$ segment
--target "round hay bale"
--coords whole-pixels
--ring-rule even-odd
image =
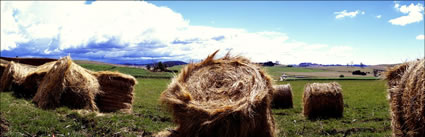
[[[0,89],[0,91],[7,91],[12,90],[12,87],[18,87],[14,85],[19,85],[18,83],[19,81],[23,81],[28,74],[36,68],[35,66],[26,65],[18,63],[11,61],[7,66],[4,71],[1,78]]]
[[[273,94],[272,107],[273,108],[293,108],[293,100],[292,89],[290,84],[285,84],[287,85],[275,85],[274,88],[275,89]]]
[[[194,137],[198,136],[207,137],[270,137],[275,135],[275,126],[270,107],[271,98],[274,90],[271,83],[271,78],[258,66],[250,62],[249,60],[242,57],[231,57],[228,53],[225,57],[218,59],[213,59],[218,50],[209,56],[202,62],[194,64],[190,64],[183,68],[180,74],[172,80],[167,89],[161,94],[160,101],[169,108],[172,113],[175,122],[178,126],[176,130],[179,134],[175,136],[187,137],[186,136]]]
[[[98,110],[96,105],[94,101],[95,95],[101,92],[99,84],[96,78],[90,73],[93,73],[89,71],[72,62],[71,58],[69,56],[58,60],[46,74],[41,83],[34,98],[33,97],[33,102],[39,107],[45,109],[52,109],[61,106],[66,106],[73,109],[79,109]]]
[[[420,60],[409,62],[391,68],[385,73],[386,79],[388,82],[389,89],[388,90],[390,107],[391,111],[390,110],[392,121],[391,123],[392,127],[392,135],[395,136],[423,137],[425,136],[425,80],[425,75],[424,71],[425,61],[424,59]]]
[[[329,83],[318,83],[306,84],[304,89],[303,100],[304,107],[303,108],[303,112],[304,116],[310,119],[321,118],[337,117],[342,117],[343,115],[343,100],[342,89],[340,85],[336,82],[333,82]]]
[[[127,112],[131,112],[132,108],[134,87],[137,83],[136,79],[133,76],[124,74],[117,72],[103,71],[98,72],[94,72],[94,75],[97,79],[100,85],[100,89],[104,92],[97,95],[95,101],[98,107],[101,112],[113,112],[118,111]]]

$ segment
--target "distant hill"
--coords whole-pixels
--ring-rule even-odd
[[[168,66],[166,67],[170,67],[178,65],[183,65],[188,64],[188,63],[181,61],[166,61],[162,63]]]
[[[178,65],[183,65],[188,64],[188,63],[181,61],[166,61],[161,63],[167,65],[167,67],[170,67]],[[139,66],[144,66],[151,65],[151,66],[158,63],[159,62],[154,62],[156,63],[141,64],[135,64],[125,63],[121,65]]]

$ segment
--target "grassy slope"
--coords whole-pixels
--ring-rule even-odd
[[[160,94],[167,86],[170,81],[169,79],[146,79],[138,78],[138,86],[136,84],[135,97],[132,114],[110,113],[99,116],[93,113],[82,115],[73,110],[64,107],[54,110],[42,110],[35,107],[29,100],[17,99],[12,96],[10,92],[1,92],[0,111],[1,115],[7,122],[9,126],[9,131],[5,135],[13,136],[51,135],[62,136],[111,136],[118,135],[126,136],[149,135],[165,128],[174,126],[169,113],[159,105],[158,100]],[[345,104],[344,117],[340,119],[332,119],[311,121],[304,118],[301,114],[302,110],[301,99],[303,88],[306,83],[315,81],[302,80],[296,81],[278,82],[275,84],[284,84],[289,83],[292,85],[294,94],[294,109],[273,109],[276,124],[280,131],[279,136],[342,136],[346,135],[359,136],[389,136],[391,131],[390,126],[390,122],[384,81],[372,80],[350,80],[338,81],[343,87],[344,100]],[[116,70],[125,73],[135,75],[151,75],[151,73],[141,69],[127,68],[97,65],[83,65],[82,66],[94,70]],[[292,70],[295,71],[312,71],[310,70]],[[319,82],[328,82],[321,79]]]

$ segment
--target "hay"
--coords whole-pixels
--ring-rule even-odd
[[[18,63],[16,63],[12,61],[6,67],[3,72],[1,79],[0,87],[0,91],[7,91],[12,90],[12,87],[20,87],[15,85],[20,85],[16,82],[23,80],[28,74],[36,69],[36,67],[34,66],[26,65]]]
[[[228,54],[222,58],[214,60],[213,59],[218,50],[200,63],[187,65],[176,78],[175,77],[168,87],[161,95],[160,100],[172,113],[175,122],[178,126],[176,130],[179,136],[186,137],[246,137],[268,137],[275,136],[275,127],[273,118],[270,107],[271,98],[273,91],[271,80],[259,66],[252,64],[249,60],[242,57],[232,57]]]
[[[337,117],[342,117],[343,115],[343,98],[341,86],[337,83],[335,82],[331,82],[333,83],[318,83],[306,84],[304,91],[303,97],[303,101],[304,105],[303,112],[304,116],[310,119],[320,118]]]
[[[33,102],[39,107],[45,109],[52,109],[61,106],[66,106],[73,109],[79,109],[98,110],[96,105],[94,101],[95,95],[101,92],[99,84],[96,78],[90,73],[93,73],[81,67],[73,62],[69,56],[61,59],[56,62],[51,69],[47,72],[40,85],[34,98],[33,97]]]
[[[424,71],[425,59],[409,62],[391,68],[385,73],[386,79],[388,82],[389,89],[388,90],[392,121],[391,123],[392,127],[392,136],[400,136],[421,137],[425,136],[425,80],[425,75]]]
[[[278,85],[274,86],[275,90],[274,89],[272,104],[272,108],[293,108],[293,100],[292,89],[290,84],[285,84],[287,85]]]
[[[131,112],[132,110],[133,97],[134,87],[137,83],[136,79],[132,76],[116,72],[102,71],[96,72],[94,74],[98,81],[103,92],[103,93],[97,95],[95,101],[98,107],[101,112],[112,112],[116,111]]]

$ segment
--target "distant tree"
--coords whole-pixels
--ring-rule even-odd
[[[344,75],[341,74],[339,77],[342,78],[344,78]]]
[[[166,65],[161,62],[157,62],[159,63],[157,65],[159,70],[161,71],[165,71],[166,69]]]
[[[361,62],[360,63],[360,67],[363,68],[366,66]]]
[[[146,67],[148,71],[149,70],[151,69],[151,65],[147,65]]]

